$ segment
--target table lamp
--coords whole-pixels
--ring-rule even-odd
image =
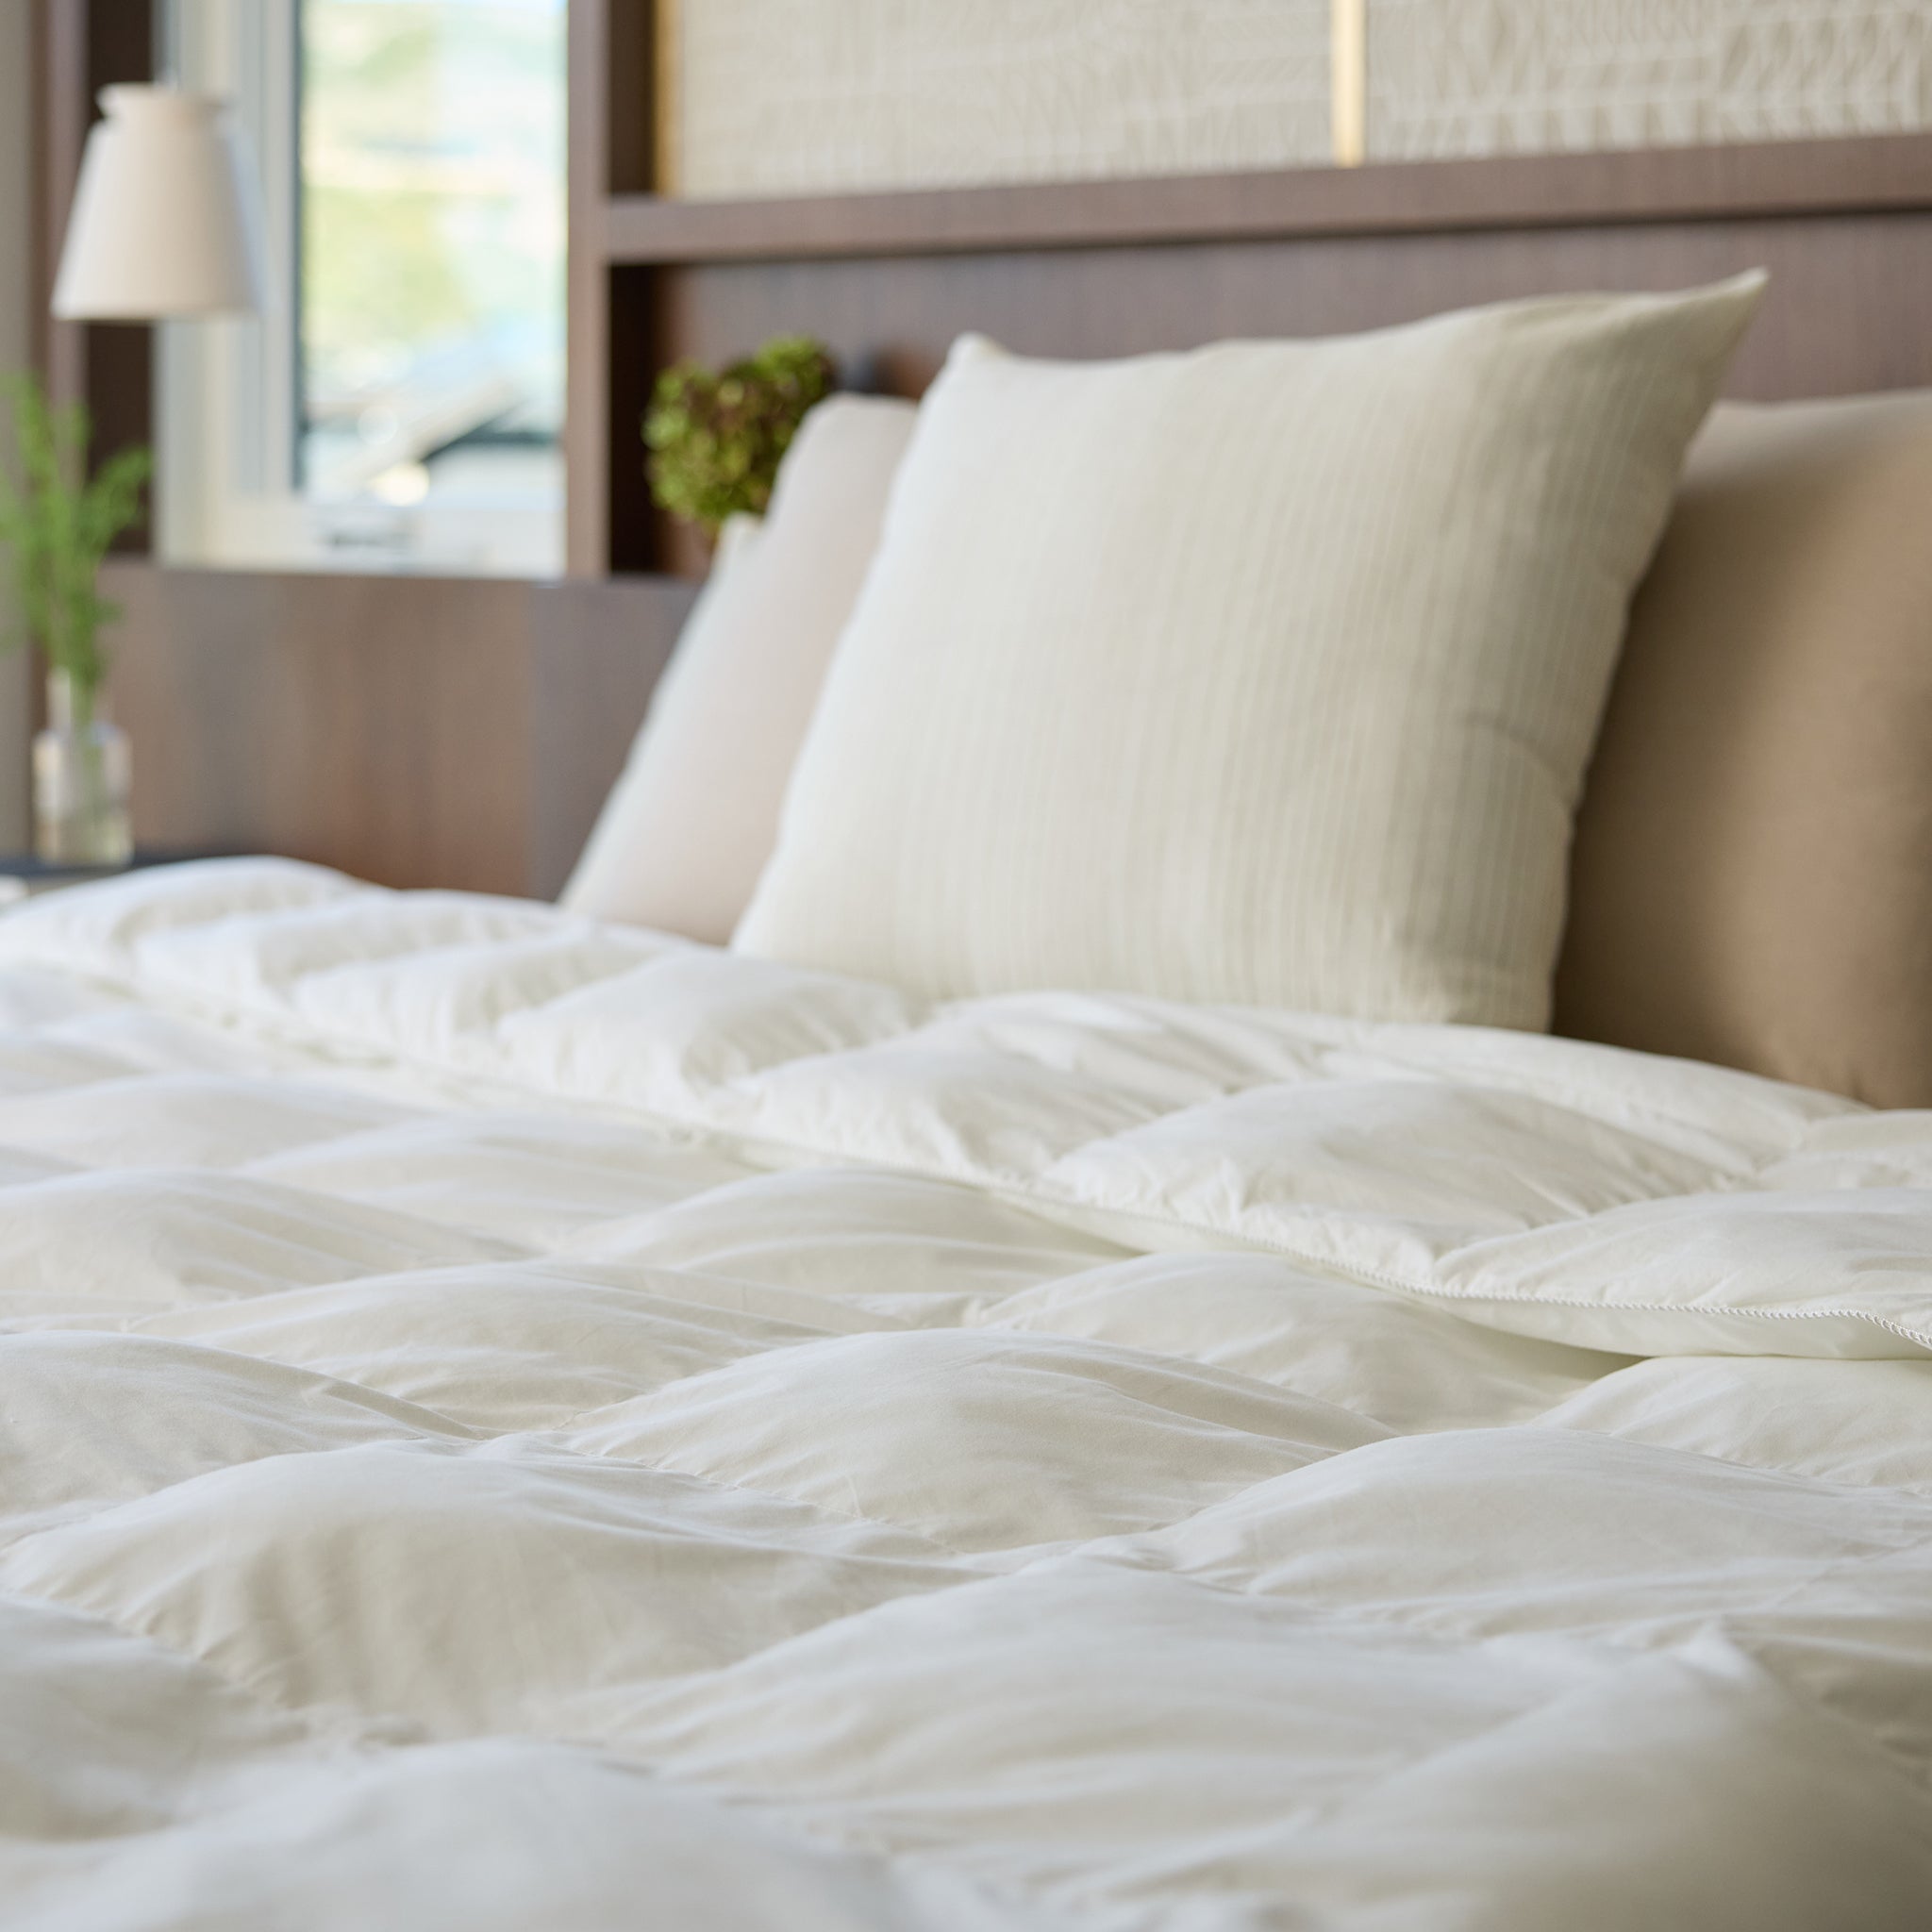
[[[64,320],[144,321],[258,310],[264,304],[264,287],[257,190],[222,101],[158,86],[121,85],[105,88],[99,98],[106,116],[89,133],[53,297],[52,313]]]

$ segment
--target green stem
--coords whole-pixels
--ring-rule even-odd
[[[50,713],[56,724],[84,736],[95,720],[98,691],[96,681],[78,675],[72,669],[57,664],[52,671],[50,680]]]

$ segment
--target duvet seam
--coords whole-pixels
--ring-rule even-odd
[[[1043,1204],[1089,1216],[1108,1216],[1275,1254],[1311,1268],[1398,1294],[1449,1305],[1487,1303],[1563,1308],[1599,1314],[1651,1313],[1784,1322],[1850,1321],[1878,1328],[1932,1354],[1932,1336],[1867,1311],[1842,1308],[1771,1309],[1731,1307],[1707,1307],[1657,1302],[1598,1302],[1548,1294],[1464,1291],[1413,1280],[1371,1266],[1323,1256],[1270,1236],[1230,1230],[1154,1211],[1086,1204],[1040,1181],[991,1179],[915,1161],[881,1158],[774,1136],[741,1132],[698,1114],[621,1101],[605,1101],[438,1060],[399,1046],[331,1029],[289,1010],[262,1012],[239,1000],[204,1000],[161,981],[159,996],[199,1018],[255,1028],[362,1061],[400,1065],[444,1078],[453,1077],[526,1097],[533,1093],[620,1119],[651,1122],[740,1148],[831,1160],[970,1189],[1025,1206]],[[86,975],[116,988],[156,991],[137,970]],[[1576,1224],[1595,1217],[1576,1216],[1548,1225]],[[1706,1190],[1740,1193],[1752,1191],[1743,1183],[1734,1190]]]

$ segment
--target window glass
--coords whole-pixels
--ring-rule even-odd
[[[299,192],[294,487],[315,503],[437,507],[460,501],[508,506],[561,497],[558,437],[563,399],[565,195],[565,23],[563,0],[299,0]]]

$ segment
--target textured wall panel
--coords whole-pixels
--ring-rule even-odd
[[[1369,143],[1372,156],[1389,158],[1750,141],[1846,133],[1911,130],[1932,125],[1932,0],[1369,0]]]
[[[1324,162],[1330,150],[1329,0],[669,0],[668,71],[675,77],[667,163],[679,192],[716,196],[1193,172]],[[1368,151],[1372,159],[1763,140],[1932,127],[1932,0],[1368,0]]]
[[[671,14],[669,65],[676,79],[670,167],[676,191],[694,197],[1201,172],[1303,164],[1326,159],[1329,141],[1328,0],[678,0]]]

